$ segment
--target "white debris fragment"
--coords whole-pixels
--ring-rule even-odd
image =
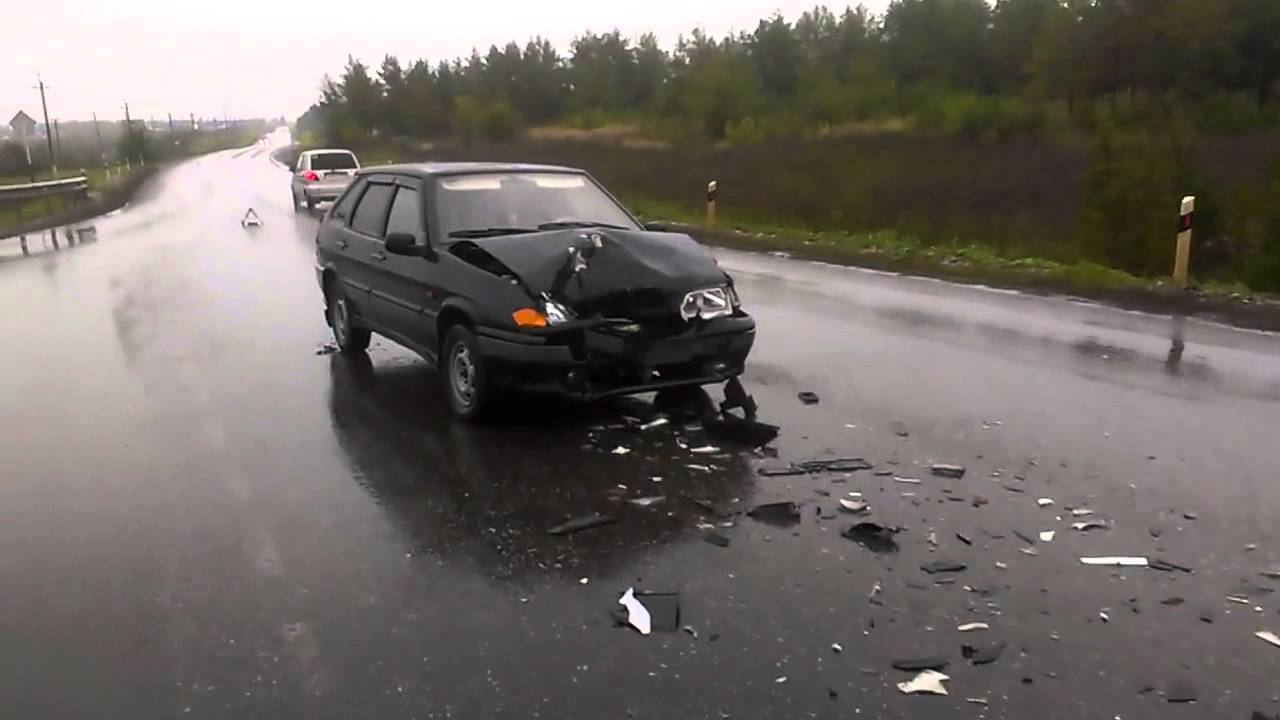
[[[1038,555],[1038,551],[1034,548],[1028,547],[1020,548],[1020,550],[1023,554],[1034,557]]]
[[[1227,601],[1242,605],[1250,605],[1251,603],[1249,599],[1244,597],[1230,595],[1225,597]]]
[[[1043,531],[1039,533],[1039,538],[1040,542],[1047,543],[1053,542],[1056,535],[1055,531],[1049,530],[1051,531]]]
[[[926,536],[926,540],[931,546],[938,547],[938,541],[936,531],[930,530]]]
[[[966,702],[970,703],[984,706],[988,705],[988,701],[986,698],[974,697],[966,698]]]
[[[623,446],[616,446],[611,452],[611,454],[618,455],[623,455],[628,454],[631,452],[630,448]]]
[[[1254,636],[1276,647],[1280,647],[1280,636],[1278,636],[1274,633],[1269,631],[1257,631]]]
[[[787,676],[780,676],[773,681],[777,684],[782,684],[787,682],[788,678]]]
[[[1104,610],[1098,613],[1100,618],[1103,622],[1109,622],[1110,618],[1108,612]]]
[[[894,476],[893,479],[895,482],[907,484],[920,484],[921,482],[919,479],[913,478]]]
[[[958,626],[957,630],[961,632],[969,632],[989,629],[989,625],[984,622],[972,622]]]
[[[720,448],[712,445],[707,445],[689,449],[690,453],[703,454],[710,454],[720,452]]]
[[[585,577],[581,577],[579,581],[580,585],[587,585],[589,582],[589,578]]]
[[[996,561],[995,566],[997,569],[1004,570],[1008,567],[1006,563],[1000,561]]]
[[[1082,517],[1089,516],[1093,514],[1093,510],[1086,508],[1075,508],[1070,511],[1073,516],[1078,517]]]
[[[1089,520],[1071,524],[1072,529],[1083,532],[1094,529],[1104,529],[1108,527],[1106,523],[1098,520]]]
[[[708,473],[712,471],[712,468],[709,466],[697,464],[686,464],[686,467],[690,469]]]
[[[861,513],[867,511],[869,507],[868,503],[858,500],[842,499],[838,500],[840,505],[845,511],[852,513]]]
[[[842,652],[844,647],[839,643],[833,643],[831,646],[832,651],[838,654]]]
[[[1054,500],[1050,498],[1039,498],[1036,503],[1041,507],[1046,507],[1050,506],[1054,504]]]
[[[689,625],[683,625],[681,630],[689,634],[692,638],[696,640],[699,636],[698,632],[693,626]]]
[[[628,588],[618,602],[627,608],[628,614],[628,623],[643,635],[649,635],[651,631],[651,617],[649,612],[641,602],[635,598],[633,588]]]
[[[647,430],[659,427],[669,423],[669,419],[665,417],[659,417],[639,426],[641,430]]]
[[[661,476],[651,476],[649,481],[656,483],[661,483],[663,479]]]
[[[905,694],[913,694],[917,693],[941,695],[948,695],[947,689],[942,683],[950,679],[949,676],[934,670],[924,670],[911,680],[897,684],[898,689]]]
[[[1099,557],[1080,557],[1081,564],[1100,566],[1117,566],[1146,567],[1150,564],[1146,557],[1132,556],[1103,556]]]
[[[846,494],[851,498],[859,499],[863,497],[863,493],[856,491],[850,491]]]
[[[661,495],[656,495],[654,496],[641,497],[635,498],[631,498],[626,501],[629,503],[641,507],[649,507],[665,500],[665,496]]]

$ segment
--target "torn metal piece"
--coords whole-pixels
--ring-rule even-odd
[[[890,426],[892,432],[899,437],[905,438],[909,436],[909,431],[905,424],[900,421],[893,421]]]
[[[798,398],[803,404],[810,405],[817,404],[821,401],[819,397],[816,393],[809,391],[802,391],[798,393]]]
[[[802,468],[794,466],[785,466],[787,467],[769,468],[759,468],[757,471],[758,474],[765,477],[780,477],[806,475],[807,471]]]
[[[1007,646],[1007,641],[1001,640],[977,645],[963,645],[961,649],[963,658],[970,660],[972,664],[977,665],[994,663],[1002,654]]]
[[[549,530],[550,535],[566,535],[581,531],[598,527],[616,522],[618,518],[608,515],[596,514],[581,517],[570,520],[554,527]]]
[[[947,690],[943,683],[951,678],[947,675],[933,670],[925,670],[909,681],[897,683],[898,690],[905,694],[923,694],[948,695]]]
[[[844,511],[855,514],[866,513],[869,509],[869,505],[864,501],[840,498],[839,503]]]
[[[970,697],[965,699],[968,703],[979,705],[987,706],[989,701],[985,698],[977,697]]]
[[[1280,636],[1270,631],[1259,631],[1255,633],[1255,637],[1256,637],[1276,647],[1280,647]]]
[[[649,611],[640,601],[635,598],[633,587],[628,589],[617,602],[627,608],[627,622],[643,635],[649,635],[651,631],[651,617]]]
[[[1237,596],[1229,595],[1225,597],[1227,601],[1242,605],[1246,605],[1247,606],[1251,604],[1251,602],[1248,598]]]
[[[938,541],[936,531],[930,530],[926,537],[926,541],[930,545],[934,547],[938,547]]]
[[[842,532],[842,536],[871,551],[878,554],[898,553],[899,547],[894,538],[897,529],[886,527],[874,522],[860,522]]]
[[[1107,566],[1147,567],[1150,563],[1146,557],[1134,556],[1103,556],[1101,557],[1081,557],[1080,562],[1086,565]]]
[[[902,659],[892,661],[892,667],[899,670],[906,671],[939,670],[946,668],[949,663],[946,659],[938,656],[930,656],[929,657]]]
[[[643,603],[650,616],[652,630],[660,632],[676,632],[681,626],[680,617],[679,592],[642,592],[635,594],[635,598]]]
[[[957,627],[957,630],[961,632],[969,632],[989,629],[989,625],[984,622],[972,622],[970,623],[964,624]]]
[[[729,547],[731,540],[726,536],[713,530],[709,530],[703,534],[703,540],[708,543],[720,547]]]
[[[768,503],[757,506],[747,512],[748,516],[762,523],[783,527],[791,526],[800,522],[801,516],[800,507],[796,502],[782,502]]]
[[[751,419],[745,419],[732,415],[727,415],[720,418],[712,418],[704,421],[704,428],[709,435],[723,442],[735,443],[752,448],[758,448],[768,444],[778,437],[780,430],[778,426],[764,423]]]
[[[956,479],[963,477],[966,472],[966,468],[959,465],[938,463],[932,465],[930,469],[933,475],[943,477],[955,478]]]
[[[878,599],[880,594],[882,591],[882,586],[878,579],[868,595],[868,599],[871,604],[882,605],[883,603]]]
[[[938,559],[921,565],[921,569],[928,574],[933,574],[959,572],[963,571],[968,567],[964,563],[943,559]]]

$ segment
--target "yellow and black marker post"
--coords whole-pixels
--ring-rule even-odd
[[[705,228],[714,228],[716,220],[717,193],[718,189],[717,182],[713,180],[708,183],[707,188],[707,199],[706,212],[704,224]]]
[[[1195,196],[1185,196],[1181,202],[1173,277],[1178,286],[1185,289],[1188,285],[1189,263],[1193,226],[1193,221],[1195,202]]]

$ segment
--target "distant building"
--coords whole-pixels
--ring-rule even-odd
[[[28,115],[23,111],[19,110],[9,122],[9,126],[17,137],[22,138],[34,135],[37,124],[35,120]]]

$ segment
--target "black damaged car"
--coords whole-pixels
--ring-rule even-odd
[[[527,165],[444,163],[364,168],[326,215],[317,234],[317,275],[325,298],[325,315],[341,352],[364,352],[375,332],[413,350],[439,369],[452,410],[464,417],[478,417],[502,389],[552,391],[586,399],[728,382],[725,397],[751,415],[755,410],[737,382],[755,338],[755,321],[741,309],[733,281],[702,246],[686,235],[645,228],[587,173],[571,168]]]

